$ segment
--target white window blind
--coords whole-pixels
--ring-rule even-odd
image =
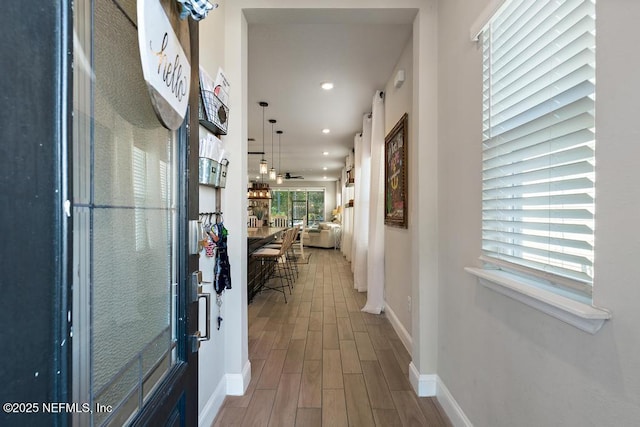
[[[558,285],[573,288],[590,295],[593,278],[595,151],[594,107],[595,91],[595,0],[512,0],[495,16],[482,34],[483,56],[483,260],[488,263],[545,278]]]
[[[134,201],[134,205],[136,250],[141,251],[149,247],[149,242],[147,230],[146,202],[147,194],[147,169],[146,165],[147,157],[144,151],[134,146],[132,153],[132,177]]]

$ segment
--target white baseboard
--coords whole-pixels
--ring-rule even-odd
[[[199,427],[209,426],[213,425],[213,422],[218,414],[226,396],[229,395],[243,395],[245,392],[251,379],[251,362],[247,361],[241,374],[227,374],[223,376],[215,390],[205,405],[198,418],[198,423]]]
[[[437,392],[436,396],[440,404],[449,418],[454,427],[474,427],[468,418],[467,418],[462,409],[455,400],[445,385],[439,377],[437,377]]]
[[[414,389],[414,390],[419,397],[432,397],[436,396],[437,386],[437,375],[433,374],[425,375],[427,374],[420,374],[418,370],[412,361],[409,366],[409,376],[410,382]]]
[[[406,329],[402,324],[394,312],[385,300],[384,310],[392,326],[404,345],[410,355],[414,354],[413,353],[412,348],[413,348],[412,337]]]
[[[244,394],[248,386],[251,379],[251,364],[248,359],[241,374],[226,374],[227,383],[226,392],[227,395],[231,395],[240,396]]]
[[[434,374],[421,374],[411,361],[410,368],[410,381],[416,393],[419,397],[436,397],[438,401],[447,415],[454,427],[473,427],[472,424],[438,375]]]
[[[198,417],[198,423],[199,427],[211,426],[213,423],[223,403],[226,396],[227,380],[225,376],[223,376],[215,390],[205,405]]]

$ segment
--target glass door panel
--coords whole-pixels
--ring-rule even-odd
[[[309,225],[313,225],[325,221],[325,202],[324,198],[325,194],[324,190],[322,191],[308,191],[308,221]]]
[[[306,191],[291,191],[290,193],[292,202],[291,205],[291,216],[293,220],[293,226],[298,226],[302,225],[307,218],[307,197]]]
[[[89,351],[77,346],[74,358],[74,370],[89,384],[76,384],[74,394],[81,400],[88,399],[93,407],[98,404],[112,409],[76,418],[75,425],[122,425],[140,410],[151,393],[177,361],[176,341],[177,239],[177,133],[164,129],[153,111],[142,75],[135,22],[135,1],[123,1],[124,7],[112,0],[94,0],[93,5],[93,78],[87,83],[91,107],[77,113],[76,126],[86,126],[73,131],[77,138],[74,159],[74,212],[87,223],[85,228],[77,228],[74,250],[80,264],[76,290],[87,297],[76,297],[74,311],[88,320],[90,327],[79,331],[79,342],[88,344]],[[75,27],[81,40],[91,39],[79,16]],[[79,71],[75,83],[82,93],[82,76]],[[80,1],[79,10],[87,9],[87,1]],[[74,102],[80,103],[82,96],[75,95]],[[84,114],[90,115],[86,121],[78,119]],[[82,201],[82,194],[88,195],[88,200]]]

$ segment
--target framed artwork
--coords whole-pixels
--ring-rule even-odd
[[[403,116],[385,138],[385,217],[384,221],[386,225],[404,228],[408,227],[407,217],[408,213],[407,202],[407,154],[408,132],[408,115],[406,112]]]

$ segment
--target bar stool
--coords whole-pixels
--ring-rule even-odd
[[[282,292],[286,303],[287,301],[285,289],[288,287],[291,295],[292,283],[288,269],[285,264],[286,260],[285,254],[290,244],[292,234],[288,230],[284,235],[282,245],[278,248],[274,248],[264,247],[257,250],[251,255],[261,262],[263,267],[260,272],[261,276],[261,288]],[[279,278],[280,286],[266,286],[271,278]],[[286,285],[284,279],[286,279]]]
[[[289,246],[286,250],[286,258],[293,278],[293,273],[295,273],[296,280],[299,276],[297,261],[298,257],[294,249],[294,245],[300,233],[300,227],[294,227],[291,231],[292,236],[289,242]]]
[[[304,244],[303,240],[304,236],[304,231],[306,227],[306,220],[307,219],[303,220],[303,224],[301,226],[298,234],[299,236],[298,246],[299,252],[303,262],[306,261],[304,253]],[[296,256],[297,258],[297,253]]]
[[[292,242],[292,249],[291,253],[293,257],[296,261],[301,257],[302,261],[306,260],[304,252],[304,233],[306,226],[306,219],[303,219],[303,223],[298,227],[298,231]],[[298,272],[296,264],[295,268],[297,273]],[[298,251],[295,251],[297,247]]]
[[[295,257],[293,253],[293,244],[297,235],[297,228],[286,229],[285,235],[287,236],[286,243],[283,239],[282,246],[283,256],[279,260],[280,265],[288,280],[290,289],[291,291],[298,275],[297,266],[294,261]]]
[[[335,250],[341,247],[341,241],[342,231],[340,226],[335,226],[337,227],[333,227],[334,241],[334,250]]]
[[[291,278],[291,283],[294,284],[294,272],[296,279],[299,275],[297,263],[291,261],[297,260],[297,256],[293,248],[294,243],[296,240],[299,233],[299,228],[295,227],[285,231],[285,235],[289,235],[288,245],[284,250],[285,255],[283,261],[284,261],[285,267],[290,274]],[[264,247],[274,249],[279,249],[285,245],[284,238],[283,236],[283,240],[279,242],[274,242],[269,244]]]

